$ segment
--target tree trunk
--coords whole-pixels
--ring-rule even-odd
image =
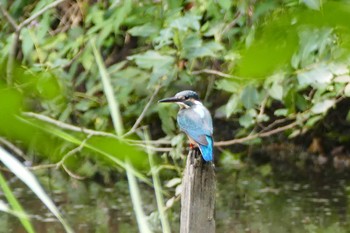
[[[215,233],[215,221],[214,217],[215,205],[215,196],[216,188],[214,167],[213,163],[204,161],[201,156],[200,152],[197,150],[190,150],[187,160],[186,167],[182,183],[181,208],[180,233]]]

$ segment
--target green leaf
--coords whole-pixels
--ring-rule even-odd
[[[129,56],[128,59],[133,60],[134,60],[137,65],[142,68],[146,69],[155,68],[159,68],[163,66],[168,66],[173,64],[175,60],[172,56],[163,55],[156,51],[150,50],[146,52],[146,53]]]
[[[140,26],[136,26],[128,30],[129,33],[133,36],[145,37],[149,37],[158,33],[159,31],[159,27],[153,23],[147,23]]]
[[[22,39],[23,38],[25,38],[25,40],[22,40],[22,49],[23,55],[25,59],[31,60],[30,57],[32,50],[33,52],[34,47],[34,43],[32,39],[32,37],[29,30],[32,30],[24,27],[21,32]]]
[[[348,83],[345,87],[344,91],[344,95],[348,97],[350,97],[350,83]]]
[[[162,47],[166,45],[170,45],[172,42],[173,37],[174,35],[171,28],[165,28],[160,31],[160,35],[154,39],[155,47],[156,49],[160,49]]]
[[[240,125],[246,128],[250,127],[251,126],[255,123],[255,120],[254,120],[257,114],[255,110],[253,109],[248,110],[245,114],[246,115],[241,116],[239,119],[239,121]]]
[[[216,2],[218,2],[218,3],[221,7],[222,8],[226,10],[230,10],[230,8],[233,2],[231,1],[233,0],[220,0]]]
[[[158,110],[159,116],[161,120],[161,125],[164,132],[169,135],[173,135],[174,129],[175,131],[175,126],[173,118],[176,115],[172,115],[172,111],[169,111],[169,107],[167,106],[159,106]]]
[[[287,116],[288,112],[288,109],[278,109],[274,111],[274,115],[277,116]]]
[[[223,79],[216,81],[216,88],[220,90],[223,90],[230,93],[238,93],[241,88],[241,86],[236,82],[232,81],[228,79]]]
[[[182,57],[189,59],[199,58],[206,57],[215,57],[217,56],[217,52],[223,49],[223,47],[218,43],[214,41],[207,43],[203,43],[202,39],[197,35],[189,35],[191,36],[185,38],[182,44],[183,44]]]
[[[321,102],[316,103],[311,109],[311,112],[316,113],[314,114],[326,113],[329,109],[335,105],[335,100],[333,99],[328,99],[326,100],[325,100]]]
[[[328,84],[332,81],[333,75],[327,67],[323,66],[318,66],[317,68],[313,69],[313,70],[298,74],[298,76],[297,76],[299,84],[303,87],[310,85],[314,87],[319,87],[325,85],[323,84]]]
[[[243,91],[241,95],[241,100],[243,104],[246,109],[250,109],[254,107],[255,107],[259,100],[259,94],[256,88],[252,85],[248,85]]]
[[[200,26],[199,20],[202,18],[199,16],[188,13],[184,16],[176,19],[171,22],[170,27],[175,28],[181,31],[187,31],[188,29],[192,29],[199,32]]]
[[[317,115],[315,116],[314,116],[310,118],[306,121],[305,126],[309,127],[310,128],[314,126],[321,118],[322,120],[322,115]]]
[[[232,95],[229,100],[227,104],[226,105],[226,118],[230,117],[232,114],[233,113],[237,110],[237,107],[239,103],[239,97],[236,95]]]

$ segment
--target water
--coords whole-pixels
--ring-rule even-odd
[[[281,180],[275,177],[272,179],[256,174],[250,177],[246,174],[241,174],[239,178],[231,179],[234,177],[226,176],[225,178],[234,182],[225,181],[220,185],[221,195],[218,199],[218,209],[217,213],[218,225],[218,232],[233,232],[237,233],[244,232],[267,232],[271,233],[286,232],[296,233],[303,232],[350,232],[349,218],[348,213],[349,206],[348,199],[350,188],[348,181],[337,177],[321,182],[314,180],[303,181]],[[226,187],[229,182],[230,187]],[[240,171],[245,173],[248,171]]]
[[[217,195],[216,220],[218,233],[282,233],[287,232],[294,233],[307,232],[336,233],[350,232],[350,228],[348,212],[349,208],[348,198],[350,193],[349,175],[345,172],[304,171],[308,167],[287,169],[280,164],[268,163],[242,163],[236,160],[225,161],[224,157],[222,161],[217,168]],[[104,232],[129,233],[138,232],[126,180],[121,176],[117,180],[106,185],[93,180],[79,181],[71,179],[60,172],[54,172],[49,176],[41,175],[41,182],[76,232]],[[37,232],[42,233],[64,232],[61,225],[56,219],[36,197],[33,193],[17,180],[11,178],[10,185],[25,209],[30,214],[31,220]],[[155,232],[160,232],[160,225],[157,219],[155,198],[152,189],[146,185],[140,184],[145,211],[149,216],[149,221]],[[0,232],[25,232],[19,221],[14,217],[6,213],[0,212]],[[169,217],[173,232],[179,232],[179,215],[180,205],[179,200],[169,209]],[[173,190],[168,190],[165,199],[169,199],[174,195]],[[4,196],[0,192],[0,199],[5,200]]]

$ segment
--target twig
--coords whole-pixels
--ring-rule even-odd
[[[126,139],[122,139],[125,141],[129,143],[140,143],[147,144],[162,145],[160,144],[169,145],[173,143],[169,140],[165,140],[161,139],[157,140],[145,140],[139,141],[141,140]]]
[[[262,129],[260,132],[261,133],[269,130],[277,125],[278,125],[287,121],[288,121],[292,120],[287,118],[281,118],[283,119],[278,119],[273,122]]]
[[[241,15],[241,13],[242,12],[238,11],[235,16],[233,20],[222,30],[221,35],[225,34],[226,32],[236,24]]]
[[[79,127],[69,124],[59,121],[41,114],[39,114],[31,112],[24,112],[23,115],[29,117],[30,117],[49,123],[59,127],[60,128],[72,131],[79,132],[87,134],[94,136],[105,136],[119,139],[121,139],[114,134],[100,131],[97,131],[81,127]]]
[[[49,4],[31,16],[25,20],[20,23],[19,26],[19,30],[21,30],[21,29],[29,24],[35,19],[43,14],[48,10],[55,7],[66,0],[57,0]]]
[[[17,24],[10,14],[6,11],[7,10],[3,8],[2,4],[0,4],[0,10],[1,12],[9,22],[14,29],[16,31],[17,31],[19,26]]]
[[[235,76],[227,74],[224,73],[216,70],[206,69],[204,69],[202,70],[193,71],[190,73],[194,74],[194,75],[203,73],[212,74],[222,77],[229,78],[236,78]]]
[[[300,123],[295,121],[295,122],[292,123],[266,132],[253,134],[246,137],[226,141],[222,141],[216,142],[213,144],[216,146],[225,146],[242,143],[258,138],[261,138],[271,136],[271,135],[279,133],[292,128],[298,125]]]
[[[148,150],[156,152],[169,152],[173,150],[173,148],[171,147],[160,148],[151,146],[146,143],[143,141],[138,141],[146,144],[130,144],[132,145],[147,149]],[[153,142],[148,140],[147,140],[147,142]]]
[[[82,150],[86,143],[92,136],[90,133],[82,142],[79,146],[73,149],[63,156],[61,160],[56,164],[56,165],[58,169],[59,167],[64,165],[65,160],[69,157]]]
[[[37,170],[42,169],[53,168],[57,168],[57,164],[55,163],[53,164],[44,164],[35,166],[31,166],[27,168],[30,170]]]
[[[57,168],[62,167],[71,177],[81,180],[86,178],[75,174],[67,168],[64,164],[65,160],[69,157],[82,150],[86,143],[88,139],[90,139],[92,135],[88,135],[82,142],[79,146],[71,150],[63,156],[61,160],[58,162],[54,164],[47,164],[29,167],[29,169],[34,170],[50,168],[54,168],[59,169]]]
[[[63,168],[69,175],[70,176],[76,179],[81,180],[85,179],[87,177],[84,177],[77,175],[72,172],[64,165],[62,165]]]
[[[0,137],[0,143],[4,145],[8,148],[13,152],[24,159],[27,160],[27,159],[24,152],[9,141],[2,137]]]
[[[148,102],[145,106],[142,112],[131,129],[125,134],[122,136],[125,137],[135,132],[135,131],[143,119],[148,109],[153,101],[154,97],[156,96],[160,89],[161,85],[158,85],[154,91]]]
[[[117,136],[114,134],[106,132],[98,131],[93,130],[81,127],[79,127],[59,121],[41,114],[39,114],[31,112],[24,112],[23,115],[29,117],[52,124],[62,129],[68,130],[76,132],[80,132],[92,136],[101,136],[113,138],[119,140],[123,140],[123,142],[145,148],[147,148],[145,144],[149,144],[160,145],[162,144],[167,145],[171,144],[171,141],[165,140],[151,140],[145,141],[129,139],[122,139]],[[151,150],[161,152],[166,152],[170,151],[170,148],[162,148],[152,147]]]

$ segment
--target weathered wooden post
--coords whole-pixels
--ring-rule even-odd
[[[216,186],[214,166],[213,163],[204,162],[199,151],[196,149],[191,149],[187,158],[186,166],[182,182],[181,207],[180,233],[215,233],[215,218],[214,220]]]

